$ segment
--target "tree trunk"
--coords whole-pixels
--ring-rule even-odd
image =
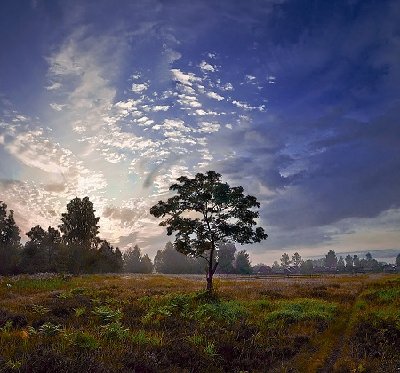
[[[217,268],[218,264],[218,262],[213,263],[214,259],[214,254],[215,248],[213,244],[213,247],[210,252],[209,263],[208,261],[208,266],[207,279],[206,277],[207,283],[207,289],[206,287],[207,292],[211,294],[213,290],[213,276]]]

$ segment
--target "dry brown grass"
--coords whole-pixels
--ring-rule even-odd
[[[38,278],[24,276],[0,279],[0,371],[43,372],[110,372],[167,372],[180,371],[207,372],[239,371],[260,372],[380,372],[396,372],[400,367],[399,353],[393,346],[400,346],[400,277],[391,275],[327,276],[307,278],[281,278],[223,277],[215,279],[216,296],[212,298],[203,293],[204,278],[199,276],[125,275],[92,275],[64,279],[58,276]]]

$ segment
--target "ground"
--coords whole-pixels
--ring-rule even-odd
[[[0,372],[14,372],[242,372],[398,372],[400,368],[400,275],[337,275],[312,277],[276,278],[222,276],[215,279],[215,294],[211,296],[204,292],[205,278],[200,276],[126,275],[101,275],[79,276],[36,275],[0,278]]]

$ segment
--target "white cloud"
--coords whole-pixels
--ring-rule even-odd
[[[151,106],[151,110],[155,112],[166,111],[171,107],[167,105],[157,105],[152,107]]]
[[[265,107],[264,105],[258,107],[254,106],[252,106],[249,104],[248,103],[235,100],[232,101],[232,102],[236,107],[241,108],[248,111],[253,110],[259,109],[260,111],[264,111]]]
[[[215,122],[201,122],[200,125],[199,132],[211,133],[219,131],[220,127],[220,124]]]
[[[202,106],[200,102],[198,101],[196,96],[192,96],[184,94],[182,94],[178,95],[179,99],[177,100],[181,105],[186,106],[193,108],[196,107],[200,107]]]
[[[256,79],[256,77],[252,75],[246,75],[245,77],[248,83],[249,82],[254,82]]]
[[[64,173],[68,171],[69,164],[64,162],[71,156],[71,152],[57,145],[52,143],[49,139],[45,137],[43,129],[39,128],[39,129],[29,131],[18,134],[9,141],[5,146],[6,150],[21,162],[27,166],[34,168],[37,168],[48,173]]]
[[[148,84],[146,83],[133,83],[131,88],[132,92],[139,93],[140,93],[147,90],[148,88]]]
[[[220,115],[220,114],[214,111],[209,110],[207,111],[206,111],[202,109],[198,109],[193,113],[190,114],[193,115],[197,115],[201,116],[206,115]]]
[[[227,83],[224,85],[220,86],[220,89],[226,91],[233,91],[234,89],[233,85],[231,83]]]
[[[219,101],[224,100],[224,97],[214,92],[207,92],[207,96],[211,98]]]
[[[177,69],[171,69],[172,74],[174,79],[184,85],[191,86],[195,82],[201,82],[201,78],[197,77],[195,74],[191,73],[183,73],[181,70]]]
[[[62,84],[58,82],[52,82],[54,83],[50,83],[52,84],[46,87],[45,88],[45,89],[50,91],[55,90],[56,90],[62,87]]]
[[[138,119],[136,119],[136,123],[140,126],[148,126],[153,124],[154,122],[154,121],[150,119],[146,116],[144,116]]]
[[[51,103],[49,104],[52,109],[56,111],[62,111],[63,108],[67,106],[68,105],[63,104]]]
[[[202,61],[199,65],[200,69],[204,72],[215,72],[217,70],[215,66],[213,66],[205,61]]]
[[[183,120],[175,119],[166,119],[163,123],[162,125],[156,125],[152,127],[153,129],[157,130],[161,129],[165,131],[173,131],[186,132],[190,132],[192,128],[185,126],[185,125]]]
[[[123,109],[126,109],[130,111],[131,109],[135,109],[140,102],[141,104],[141,100],[137,100],[129,99],[126,101],[120,101],[115,104],[115,107]]]

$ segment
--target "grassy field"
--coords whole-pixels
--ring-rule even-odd
[[[210,298],[204,291],[204,278],[154,275],[64,277],[57,276],[0,278],[0,372],[225,372],[400,372],[400,275],[372,275],[261,279],[251,278],[219,278],[215,280],[216,295]]]

